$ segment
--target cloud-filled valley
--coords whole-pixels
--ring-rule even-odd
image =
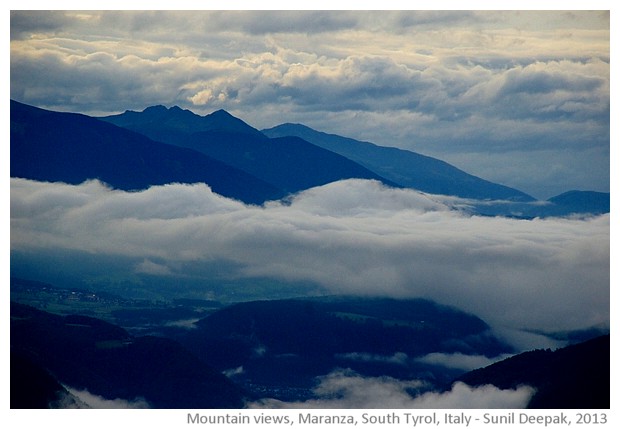
[[[95,264],[112,256],[134,261],[116,276],[128,280],[141,272],[156,277],[194,276],[212,282],[203,266],[223,268],[216,276],[223,282],[268,278],[319,286],[323,293],[371,296],[422,297],[472,312],[515,341],[514,330],[551,332],[609,326],[610,236],[609,215],[584,219],[554,218],[528,220],[472,216],[449,207],[437,197],[410,190],[388,188],[375,181],[347,180],[304,191],[285,202],[269,202],[262,206],[247,205],[219,196],[205,184],[156,186],[140,192],[115,191],[94,180],[78,186],[11,178],[11,251],[31,256],[56,251],[72,251]]]

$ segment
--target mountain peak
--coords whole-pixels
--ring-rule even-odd
[[[162,112],[166,112],[168,109],[163,105],[153,105],[155,106],[150,106],[144,109],[142,113],[149,113]]]
[[[209,115],[207,116],[213,116],[230,117],[234,118],[234,116],[227,111],[223,109],[219,109],[213,112]]]
[[[249,134],[260,134],[262,137],[262,133],[249,125],[242,120],[234,116],[224,109],[219,109],[203,117],[203,121],[205,124],[209,123],[209,128],[213,130]]]
[[[180,115],[194,116],[198,117],[199,116],[190,111],[182,108],[176,105],[168,108],[163,105],[156,105],[145,108],[141,113],[148,116],[155,116],[164,118],[171,117],[176,117]]]
[[[145,108],[142,112],[128,111],[122,114],[99,118],[105,121],[140,132],[156,140],[160,139],[159,130],[164,129],[172,129],[178,132],[191,134],[196,132],[219,131],[252,134],[263,136],[259,131],[222,109],[207,115],[201,116],[187,109],[182,108],[176,105],[168,108],[161,104]]]

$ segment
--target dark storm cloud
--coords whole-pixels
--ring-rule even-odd
[[[400,12],[395,15],[395,22],[399,24],[402,27],[414,27],[424,25],[454,25],[465,22],[469,24],[479,21],[483,17],[471,11],[416,11],[415,13],[409,12]]]
[[[66,17],[65,13],[61,11],[49,11],[34,13],[32,12],[18,11],[12,10],[10,16],[11,21],[10,32],[11,40],[28,37],[34,32],[41,32],[52,33],[63,28],[70,23],[70,19]]]
[[[246,32],[256,35],[262,35],[272,33],[319,33],[354,28],[358,25],[359,18],[357,13],[342,11],[335,13],[328,11],[309,11],[302,13],[295,11],[230,11],[226,12],[213,12],[209,19],[213,21],[219,30]]]

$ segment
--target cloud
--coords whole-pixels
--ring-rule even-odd
[[[511,408],[525,408],[535,392],[533,388],[526,386],[519,387],[515,389],[509,389],[503,390],[491,385],[487,385],[473,388],[463,383],[455,383],[452,387],[452,391],[445,393],[427,393],[422,395],[416,399],[414,405],[416,408],[465,409],[488,409]]]
[[[495,337],[513,346],[517,350],[550,349],[559,349],[568,345],[566,341],[552,338],[541,333],[520,330],[507,327],[495,327],[493,333]]]
[[[228,369],[223,371],[223,374],[228,377],[231,378],[244,373],[244,369],[243,366],[239,366],[239,367]]]
[[[239,111],[246,120],[260,119],[258,126],[274,125],[271,118],[258,116],[257,106],[271,108],[284,103],[287,112],[298,113],[352,110],[382,112],[409,109],[444,119],[483,112],[492,116],[511,114],[506,95],[534,91],[538,98],[512,99],[521,114],[536,118],[543,107],[565,112],[586,110],[598,115],[606,113],[605,90],[609,84],[609,19],[585,11],[576,19],[557,20],[557,14],[545,13],[531,14],[527,19],[541,23],[535,32],[512,27],[528,21],[514,14],[439,11],[399,12],[253,11],[151,12],[113,11],[78,13],[12,12],[11,32],[24,36],[11,40],[12,96],[27,102],[85,112],[108,109],[115,111],[144,107],[154,102],[179,104],[183,107],[208,105],[213,110],[220,107]],[[566,27],[571,31],[571,38],[560,37],[554,32]],[[545,103],[538,109],[526,109],[530,102]],[[578,26],[589,22],[586,30]]]
[[[214,12],[210,17],[215,25],[220,30],[236,31],[256,35],[261,35],[277,33],[319,33],[342,30],[357,27],[359,15],[353,12],[341,11],[337,14],[326,11],[307,11],[307,13],[300,13],[296,11],[234,11],[232,12]]]
[[[455,383],[451,390],[443,393],[427,392],[414,396],[410,393],[424,388],[424,383],[415,380],[407,381],[399,380],[388,377],[362,377],[350,371],[335,371],[321,378],[318,386],[314,389],[315,399],[299,402],[284,402],[273,399],[266,399],[249,404],[249,408],[308,408],[371,409],[375,408],[396,409],[481,409],[504,408],[525,408],[534,393],[533,389],[526,386],[513,390],[502,390],[490,385],[473,388],[463,383]]]
[[[340,354],[336,355],[336,358],[344,360],[349,360],[361,362],[384,363],[394,364],[395,365],[406,366],[409,359],[406,353],[401,352],[397,352],[390,356],[380,355],[368,353],[355,352],[351,353]]]
[[[270,202],[263,207],[249,206],[221,197],[204,184],[156,186],[141,192],[124,192],[110,189],[95,181],[76,186],[57,183],[45,183],[13,178],[11,182],[11,250],[25,258],[65,251],[75,252],[95,261],[114,257],[135,261],[126,272],[118,272],[116,278],[133,279],[137,271],[148,272],[151,277],[192,276],[225,284],[245,279],[267,278],[304,285],[318,285],[327,293],[359,295],[426,298],[472,312],[497,329],[556,331],[609,325],[610,230],[609,215],[586,219],[546,219],[524,220],[470,216],[444,206],[439,198],[409,190],[387,188],[374,181],[354,180],[341,181],[302,192],[286,203]],[[75,271],[92,265],[81,263]]]
[[[202,319],[198,318],[193,318],[195,319],[184,319],[167,322],[163,325],[165,326],[185,329],[192,330],[197,328],[196,322],[197,322]]]
[[[82,390],[66,387],[69,393],[74,396],[88,408],[97,409],[143,409],[150,408],[149,404],[143,399],[137,398],[133,400],[119,399],[121,398],[111,399],[106,399],[100,396],[92,394],[87,390]]]
[[[447,354],[445,353],[431,353],[415,359],[418,362],[434,365],[440,365],[445,367],[468,371],[488,366],[496,362],[510,357],[512,355],[500,355],[494,358],[490,358],[480,355],[467,355],[460,353]]]
[[[171,275],[172,272],[168,266],[161,264],[156,263],[146,259],[139,263],[136,267],[135,272],[140,273],[154,275]]]
[[[32,15],[18,11],[11,11],[10,17],[11,21],[11,40],[19,39],[28,37],[33,33],[43,32],[50,33],[61,29],[68,24],[72,21],[66,17],[66,14],[60,11],[48,11],[38,14],[35,20]]]

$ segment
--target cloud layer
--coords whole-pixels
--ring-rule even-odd
[[[378,408],[393,409],[482,409],[505,408],[510,409],[525,408],[534,393],[532,388],[524,386],[514,390],[502,390],[490,385],[473,388],[463,383],[455,383],[450,391],[442,393],[428,392],[412,398],[409,392],[414,391],[424,387],[420,381],[406,381],[385,377],[365,378],[349,371],[336,371],[321,378],[319,385],[315,388],[314,392],[318,399],[288,403],[272,399],[267,399],[250,404],[250,408],[281,408],[368,409]]]
[[[500,218],[472,217],[450,209],[431,196],[408,190],[385,188],[379,182],[359,180],[341,181],[300,193],[287,204],[272,202],[263,207],[249,206],[214,194],[207,185],[167,185],[130,193],[110,189],[95,181],[76,186],[11,178],[11,249],[27,255],[64,250],[74,251],[94,260],[113,256],[135,261],[130,269],[117,275],[127,279],[146,271],[152,276],[206,276],[201,267],[209,264],[226,266],[219,275],[234,279],[271,278],[320,286],[328,293],[428,298],[469,311],[506,332],[523,329],[549,331],[576,329],[609,324],[610,238],[609,215],[588,219],[538,219],[530,221]],[[84,270],[84,263],[74,269]]]
[[[138,110],[154,104],[178,105],[205,114],[223,107],[260,129],[284,122],[301,122],[317,129],[386,145],[402,147],[444,159],[474,174],[503,183],[539,197],[548,197],[573,188],[605,191],[609,189],[610,42],[609,13],[548,11],[529,12],[403,11],[399,12],[251,11],[155,12],[110,11],[64,12],[16,11],[11,13],[11,98],[42,107],[93,114]],[[495,164],[488,166],[478,153],[493,153]]]

